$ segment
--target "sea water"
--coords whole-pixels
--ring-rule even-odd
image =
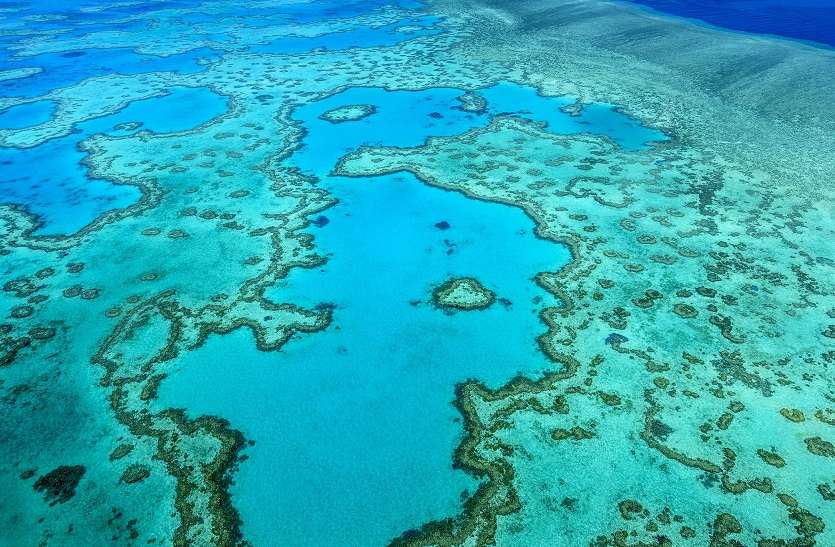
[[[753,544],[765,537],[824,544],[831,539],[831,388],[825,364],[832,360],[831,222],[825,184],[833,148],[813,122],[827,119],[826,93],[799,78],[771,81],[802,66],[821,67],[822,50],[779,40],[788,61],[756,57],[773,40],[699,28],[691,48],[670,54],[711,75],[712,61],[693,57],[714,45],[751,63],[729,63],[728,74],[753,76],[713,98],[686,74],[611,51],[605,37],[584,41],[584,14],[561,2],[528,33],[520,32],[524,2],[476,2],[464,13],[452,2],[385,1],[133,2],[57,4],[46,0],[0,8],[0,137],[21,137],[22,146],[0,148],[2,302],[0,383],[3,448],[0,544],[166,544],[183,535],[202,545],[244,539],[256,545],[382,545],[440,519],[475,522],[463,509],[482,485],[503,481],[478,519],[488,541],[510,545],[577,544],[628,532],[630,541]],[[735,29],[829,43],[827,3],[701,2],[669,11]],[[589,0],[595,32],[613,31],[616,44],[670,36],[660,27],[693,30],[641,9],[610,21],[607,4]],[[259,351],[252,330],[274,334],[262,307],[280,303],[306,321],[328,311],[331,322],[316,332],[296,332],[279,349]],[[467,312],[435,306],[433,291],[450,278],[474,277],[497,297],[487,309]],[[538,381],[565,368],[540,351],[542,339],[579,364],[575,377],[552,386]],[[342,158],[366,154],[385,168],[376,176],[335,176]],[[488,478],[463,471],[460,462],[478,452],[512,474]],[[521,503],[499,519],[488,509],[506,503],[502,488],[515,489]],[[486,427],[465,454],[454,454],[474,419]],[[747,102],[762,95],[781,112],[779,124]],[[159,202],[142,209],[138,179],[159,190]],[[300,250],[290,230],[305,220],[310,247]],[[327,115],[347,106],[365,114],[344,122]],[[531,390],[502,389],[519,375],[529,378]],[[21,213],[36,223],[33,233],[16,232]],[[573,34],[548,36],[550,16]],[[75,483],[60,473],[67,465],[85,468]],[[238,440],[242,437],[223,461],[217,441]],[[113,210],[126,214],[111,223],[95,223]],[[297,169],[304,181],[283,195]],[[200,518],[186,520],[194,500]],[[486,394],[463,393],[478,384]]]
[[[778,0],[744,0],[691,2],[679,0],[631,0],[635,3],[663,12],[678,16],[701,20],[712,25],[751,33],[768,34],[817,43],[830,47],[835,46],[835,0],[807,0],[787,2]]]
[[[427,521],[452,516],[478,485],[460,470],[453,469],[450,457],[462,434],[460,419],[450,397],[457,383],[475,377],[495,388],[519,373],[533,378],[561,366],[548,361],[535,342],[545,328],[537,314],[557,301],[534,282],[537,273],[558,271],[572,260],[567,247],[536,237],[533,222],[520,209],[471,199],[457,193],[429,187],[408,173],[357,179],[329,176],[340,156],[363,145],[414,146],[431,137],[458,134],[487,124],[493,116],[524,105],[522,116],[545,124],[556,133],[600,133],[636,148],[664,137],[602,104],[576,118],[560,110],[573,99],[541,96],[534,89],[505,82],[480,91],[488,103],[484,113],[474,114],[460,109],[462,90],[447,88],[392,92],[377,88],[352,88],[296,109],[294,116],[307,131],[301,148],[286,162],[322,179],[323,185],[340,203],[315,216],[310,232],[329,261],[317,270],[296,270],[266,294],[273,301],[334,308],[334,321],[325,332],[292,340],[277,354],[257,352],[247,332],[211,338],[205,346],[187,355],[160,389],[159,407],[185,407],[190,415],[211,414],[227,417],[255,442],[235,481],[232,498],[242,514],[245,534],[262,545],[279,536],[286,545],[377,545]],[[432,305],[431,290],[450,277],[476,277],[502,300],[486,311],[446,313]],[[332,109],[355,104],[374,106],[374,112],[361,120],[335,124],[320,117]]]
[[[73,234],[107,211],[128,207],[140,200],[140,192],[135,186],[114,184],[110,181],[87,176],[88,167],[80,163],[87,153],[77,145],[92,135],[102,133],[117,136],[129,135],[143,130],[158,134],[171,133],[192,129],[226,112],[228,100],[206,88],[174,87],[161,96],[132,102],[117,113],[97,118],[78,124],[72,134],[47,141],[32,148],[0,149],[0,163],[6,167],[0,174],[0,184],[3,194],[2,201],[18,204],[37,219],[38,225],[36,232],[41,235]],[[12,108],[46,109],[51,107],[39,101]],[[33,112],[24,123],[36,125],[41,118]]]

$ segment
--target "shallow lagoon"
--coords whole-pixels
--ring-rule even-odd
[[[180,362],[181,369],[161,385],[159,405],[187,407],[189,414],[218,413],[238,424],[248,438],[256,441],[236,478],[232,496],[244,519],[244,532],[258,544],[269,544],[270,537],[282,537],[287,545],[378,545],[427,520],[456,514],[463,489],[474,491],[473,481],[460,471],[452,470],[450,456],[462,432],[457,412],[450,403],[454,384],[474,375],[496,385],[519,371],[536,374],[549,366],[533,341],[542,329],[535,312],[551,298],[531,280],[537,271],[559,267],[569,259],[565,248],[534,238],[530,221],[520,210],[470,200],[460,195],[430,188],[406,175],[363,181],[342,181],[341,204],[325,212],[331,222],[315,232],[317,245],[331,256],[326,266],[316,271],[298,270],[268,295],[277,301],[335,305],[335,321],[325,332],[292,340],[279,354],[259,353],[247,331],[212,340]],[[429,304],[431,287],[452,275],[475,275],[512,305],[496,304],[487,311],[448,315]],[[446,220],[452,227],[441,231],[433,224]],[[365,517],[375,515],[372,526]]]
[[[34,66],[41,67],[43,71],[27,78],[0,82],[0,96],[19,97],[35,97],[49,92],[54,89],[70,86],[90,77],[112,74],[135,74],[170,71],[182,74],[190,74],[206,69],[203,63],[219,58],[219,52],[209,48],[199,48],[183,53],[164,57],[137,53],[132,50],[124,48],[112,48],[108,49],[88,49],[59,53],[51,53],[0,60],[0,70]]]
[[[54,102],[47,100],[41,100],[10,107],[0,112],[0,129],[20,129],[39,125],[48,121],[53,115],[55,110],[55,106]]]
[[[316,216],[310,230],[328,263],[315,271],[295,270],[265,295],[273,301],[334,308],[334,323],[324,332],[294,339],[276,354],[258,352],[247,332],[211,339],[205,346],[186,356],[160,389],[158,407],[185,407],[190,415],[211,414],[227,417],[254,443],[238,473],[231,493],[244,522],[244,534],[262,545],[279,536],[289,545],[378,545],[426,521],[457,514],[465,491],[472,493],[478,484],[452,466],[450,457],[462,434],[459,416],[450,401],[456,384],[472,377],[497,387],[518,373],[536,377],[553,367],[534,342],[545,329],[537,314],[556,301],[532,279],[538,272],[559,270],[571,260],[567,247],[535,237],[533,223],[520,209],[470,199],[462,195],[426,186],[407,173],[360,180],[328,176],[340,156],[362,145],[416,146],[431,136],[452,135],[486,125],[494,114],[523,110],[520,115],[543,122],[556,132],[596,132],[636,147],[663,137],[605,106],[596,107],[599,126],[559,110],[571,99],[542,97],[532,89],[505,82],[481,92],[488,102],[482,114],[461,110],[461,90],[448,88],[392,92],[377,88],[353,88],[297,109],[295,116],[308,131],[302,147],[286,162],[318,177],[340,203]],[[431,305],[431,289],[451,276],[475,276],[501,299],[486,311],[447,313]],[[375,112],[357,121],[334,123],[320,118],[327,111],[353,104],[373,105]]]
[[[392,24],[374,28],[361,28],[346,31],[330,33],[312,37],[284,36],[266,44],[253,46],[249,49],[254,53],[289,54],[304,53],[319,49],[330,50],[339,50],[360,47],[369,47],[392,46],[413,38],[438,34],[440,30],[429,28],[439,20],[435,17],[423,17],[410,20],[406,19]]]
[[[37,218],[40,224],[36,233],[40,235],[71,234],[81,229],[106,211],[128,207],[137,202],[141,195],[137,188],[87,176],[87,167],[81,163],[87,153],[77,147],[85,138],[98,133],[121,136],[143,130],[158,134],[190,130],[224,113],[228,107],[228,100],[206,88],[172,88],[165,96],[133,102],[117,113],[78,124],[74,133],[68,136],[50,140],[36,147],[24,149],[0,148],[0,162],[4,167],[0,180],[2,201],[22,205]],[[34,165],[39,166],[36,172],[29,168]]]

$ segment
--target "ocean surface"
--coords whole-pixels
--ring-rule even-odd
[[[835,545],[835,484],[832,480],[835,336],[833,178],[831,53],[774,37],[835,46],[835,2],[650,2],[616,12],[603,1],[293,0],[50,1],[0,2],[0,489],[0,545],[269,545],[304,546],[447,545],[751,545],[766,541]],[[645,52],[627,49],[660,36],[692,41],[686,52],[656,41]],[[728,79],[715,97],[704,83],[706,74]],[[761,36],[753,45],[745,34],[703,28],[702,23]],[[676,38],[662,31],[689,18]]]
[[[767,34],[816,43],[835,48],[835,0],[806,0],[792,1],[770,0],[704,0],[695,2],[679,0],[631,0],[634,4],[639,4],[667,14],[696,19],[719,27],[756,34]]]

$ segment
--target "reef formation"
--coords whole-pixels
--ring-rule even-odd
[[[476,278],[453,278],[446,281],[433,290],[432,297],[433,304],[442,309],[468,311],[485,309],[491,306],[496,300],[495,294],[480,283]]]
[[[375,113],[377,108],[373,105],[366,105],[348,105],[336,108],[323,113],[320,117],[324,120],[333,123],[341,123],[354,121],[358,121]]]
[[[326,265],[310,229],[324,228],[335,201],[319,179],[292,163],[306,136],[293,112],[355,86],[392,90],[460,89],[457,109],[473,116],[488,115],[484,90],[503,80],[534,88],[541,97],[571,97],[563,112],[574,117],[602,103],[667,137],[632,149],[591,124],[586,132],[562,133],[517,111],[495,112],[485,123],[410,146],[366,145],[344,152],[332,174],[346,182],[407,172],[426,185],[523,210],[537,226],[535,236],[570,248],[571,264],[533,279],[557,304],[534,304],[543,328],[531,337],[551,367],[537,376],[516,376],[497,386],[465,377],[449,392],[460,415],[463,436],[448,463],[477,480],[474,490],[462,493],[459,514],[432,517],[390,535],[394,545],[825,545],[835,543],[835,381],[835,252],[835,58],[831,51],[796,42],[721,31],[599,0],[432,0],[423,5],[382,5],[333,17],[310,17],[294,2],[263,2],[257,15],[232,3],[134,12],[113,4],[113,18],[68,35],[73,22],[34,15],[15,29],[14,56],[28,66],[0,71],[2,86],[26,85],[31,95],[4,86],[0,112],[41,100],[55,106],[47,121],[30,127],[0,127],[0,146],[15,153],[77,134],[79,125],[116,114],[141,101],[165,100],[174,87],[203,88],[225,99],[225,111],[184,129],[152,131],[153,111],[87,135],[78,144],[86,176],[137,190],[136,202],[104,210],[73,233],[42,233],[50,224],[31,204],[0,199],[0,257],[4,318],[0,327],[0,435],[2,442],[0,525],[9,544],[98,544],[104,537],[120,544],[233,545],[247,540],[246,517],[237,508],[233,485],[255,440],[226,418],[158,405],[158,391],[187,355],[213,339],[246,329],[259,351],[278,353],[288,342],[333,327],[340,310],[267,298],[292,272]],[[70,63],[102,45],[134,55],[182,59],[182,70],[115,71],[50,81],[38,63]],[[496,297],[475,280],[453,278],[433,293],[441,308],[483,309]],[[376,105],[352,105],[329,111],[322,119],[345,127],[376,112]],[[80,196],[62,214],[87,212]],[[254,51],[293,38],[284,51]],[[428,123],[444,126],[440,111]],[[367,527],[377,525],[369,506]]]

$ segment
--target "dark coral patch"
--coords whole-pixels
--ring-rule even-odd
[[[680,317],[685,318],[692,318],[698,316],[698,311],[694,307],[687,304],[680,303],[676,303],[673,308],[673,312]]]
[[[25,318],[31,316],[34,310],[33,310],[32,306],[26,305],[22,305],[16,307],[11,310],[10,315],[12,318],[19,319]]]
[[[86,471],[85,467],[81,465],[76,465],[72,466],[60,466],[48,473],[40,477],[34,484],[35,491],[44,493],[45,499],[51,506],[60,503],[64,503],[73,497],[77,486]]]
[[[673,432],[673,429],[668,425],[656,419],[651,421],[650,425],[650,429],[654,437],[662,440],[666,440],[669,435]]]
[[[605,340],[606,344],[612,345],[616,345],[624,343],[628,341],[628,338],[624,336],[617,333],[610,333]]]
[[[132,464],[126,468],[120,480],[120,481],[128,484],[132,484],[143,481],[145,479],[150,476],[150,469],[148,466],[141,464]]]

